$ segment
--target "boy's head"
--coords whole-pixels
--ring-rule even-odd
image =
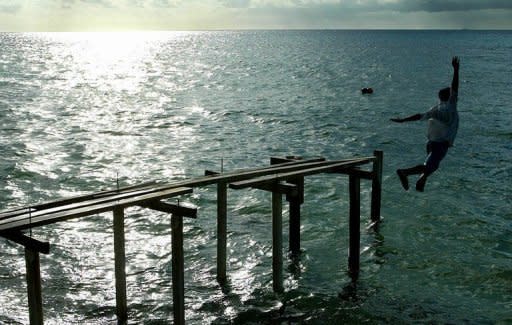
[[[451,91],[449,86],[445,88],[441,89],[438,94],[439,98],[442,102],[445,102],[449,100]]]

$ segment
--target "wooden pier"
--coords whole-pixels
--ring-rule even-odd
[[[166,183],[152,182],[79,196],[10,210],[0,213],[0,235],[23,246],[25,251],[27,288],[30,324],[43,324],[43,305],[40,268],[40,254],[50,254],[50,244],[28,236],[25,232],[41,226],[111,211],[113,215],[116,303],[116,312],[119,323],[127,323],[128,308],[126,289],[126,267],[124,225],[126,207],[137,206],[171,214],[173,311],[175,324],[185,324],[184,281],[183,218],[197,218],[197,209],[189,205],[169,204],[165,199],[191,194],[195,188],[211,185],[217,185],[217,279],[222,286],[227,280],[227,189],[240,190],[246,188],[254,188],[271,192],[272,202],[272,248],[273,288],[276,292],[283,292],[283,255],[282,200],[284,194],[289,206],[289,251],[296,256],[300,256],[300,213],[301,205],[304,201],[304,177],[322,173],[349,175],[349,244],[348,271],[353,280],[357,280],[359,271],[360,235],[360,179],[370,180],[372,185],[371,208],[371,219],[374,223],[380,220],[383,155],[382,151],[374,151],[374,156],[340,160],[326,160],[322,158],[305,160],[296,157],[278,158],[271,158],[271,166],[227,172],[205,171],[205,176],[181,181]],[[371,164],[371,170],[365,170],[360,167]]]

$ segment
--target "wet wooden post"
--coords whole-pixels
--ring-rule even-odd
[[[39,252],[26,248],[25,247],[26,274],[27,286],[28,301],[29,309],[29,319],[31,325],[43,325],[42,295],[41,284],[40,265],[40,261]]]
[[[301,205],[304,201],[304,177],[298,177],[297,179],[291,180],[288,182],[297,186],[297,195],[287,195],[286,197],[289,204],[289,250],[293,256],[298,256],[300,253],[300,240],[301,236],[300,232],[301,220]]]
[[[227,256],[227,182],[218,182],[217,185],[217,280],[221,285],[225,283],[227,278],[226,272]]]
[[[172,278],[173,298],[173,302],[174,324],[180,325],[185,323],[185,314],[184,291],[184,263],[183,240],[183,217],[173,214],[171,218],[172,240]]]
[[[272,239],[273,250],[272,254],[273,258],[273,287],[274,291],[279,293],[283,291],[283,263],[282,240],[282,194],[277,190],[272,192]],[[275,185],[279,184],[277,181]]]
[[[349,267],[349,273],[353,280],[357,280],[359,273],[360,247],[360,178],[352,175],[349,175],[349,198],[350,202],[349,215],[349,257],[348,261]]]
[[[294,257],[300,255],[300,236],[301,206],[304,202],[304,177],[296,177],[296,178],[288,180],[288,183],[296,185],[297,192],[293,195],[286,194],[286,199],[289,203],[289,250]],[[270,164],[273,165],[287,162],[300,161],[303,157],[289,156],[285,158],[271,157]]]
[[[383,161],[383,151],[375,150],[374,153],[375,159],[373,163],[373,172],[372,187],[371,210],[371,218],[372,222],[376,222],[380,220],[381,212],[381,199],[382,183]]]
[[[127,317],[127,307],[126,284],[126,268],[125,245],[124,215],[124,207],[117,206],[113,208],[114,222],[114,243],[115,265],[115,275],[116,297],[116,314],[118,319],[118,323],[122,324],[126,323]]]
[[[183,233],[183,217],[197,218],[197,208],[186,205],[177,205],[159,201],[154,201],[149,203],[143,204],[143,206],[154,210],[171,214],[171,255],[173,303],[174,324],[185,324],[185,310],[184,287],[184,255],[183,244],[184,240]]]

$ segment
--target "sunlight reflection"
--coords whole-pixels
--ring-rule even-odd
[[[49,52],[55,57],[59,57],[62,63],[60,72],[66,80],[70,81],[72,85],[79,85],[85,83],[93,83],[101,90],[107,91],[111,89],[134,91],[145,80],[148,70],[152,69],[153,56],[158,53],[161,43],[179,37],[180,33],[105,32],[100,33],[66,33],[50,34],[55,41],[54,45]]]

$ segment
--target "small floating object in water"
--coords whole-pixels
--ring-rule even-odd
[[[361,89],[362,94],[371,94],[373,93],[373,89],[371,88],[365,88],[367,87]]]

